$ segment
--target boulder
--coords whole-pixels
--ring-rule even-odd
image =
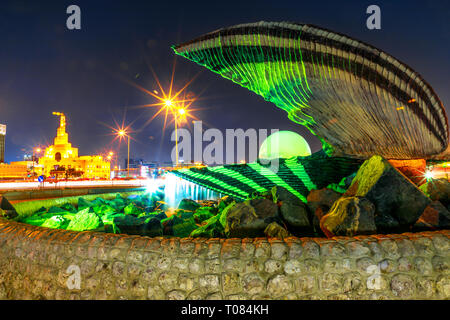
[[[194,230],[198,228],[193,217],[188,219],[184,219],[180,222],[177,223],[172,226],[172,231],[174,236],[179,237],[188,237]]]
[[[196,229],[191,232],[190,237],[196,237],[211,238],[224,237],[224,230],[223,226],[220,222],[219,220],[220,216],[216,215],[205,221],[204,220],[204,224],[200,227]]]
[[[323,236],[324,235],[321,229],[320,228],[320,221],[324,215],[325,216],[328,213],[330,208],[325,206],[319,206],[316,210],[312,216],[312,226],[315,234],[321,236]]]
[[[312,231],[312,229],[308,215],[309,215],[308,209],[307,205],[300,201],[298,204],[290,202],[282,202],[280,208],[281,216],[286,223],[287,224],[287,228],[293,232],[299,232],[303,233]]]
[[[353,236],[361,234],[371,234],[376,233],[376,228],[374,219],[375,209],[374,205],[367,199],[362,197],[342,197],[334,203],[328,214],[322,217],[320,224],[321,229],[327,237],[340,236]]]
[[[376,212],[375,215],[375,223],[377,228],[377,232],[382,233],[390,233],[403,232],[408,231],[401,227],[399,223],[395,218],[388,214],[384,214]]]
[[[304,203],[296,196],[285,188],[280,186],[276,186],[271,189],[272,196],[273,202],[291,203],[289,204],[300,205]]]
[[[190,211],[194,211],[200,207],[200,204],[199,204],[195,201],[191,199],[182,199],[179,205],[178,204],[178,209],[181,209]]]
[[[343,195],[329,188],[325,188],[317,190],[314,189],[310,191],[307,197],[307,204],[311,212],[315,213],[316,209],[320,207],[325,211],[327,211],[331,208],[335,201],[336,201]]]
[[[405,176],[391,165],[387,160],[380,156],[376,155],[365,161],[357,172],[357,174],[348,190],[344,195],[346,197],[364,197],[375,205],[377,215],[389,215],[399,222],[399,226],[410,226],[414,224],[431,200],[415,185]]]
[[[416,222],[413,229],[422,230],[443,228],[450,228],[450,213],[444,206],[441,202],[437,201],[433,201],[432,203],[427,206],[422,214]]]
[[[248,200],[234,205],[226,212],[226,219],[225,232],[228,237],[246,238],[247,237],[260,237],[264,236],[264,231],[269,224],[278,219],[278,206],[273,201],[266,199],[254,199],[252,200]]]
[[[78,200],[78,210],[80,210],[84,208],[93,206],[93,203],[81,197],[79,197]]]
[[[103,226],[103,223],[99,216],[93,212],[89,212],[89,206],[75,214],[73,218],[67,226],[67,230],[79,231],[92,230],[98,229],[99,227]]]
[[[0,208],[0,217],[3,217],[9,219],[13,219],[19,216],[15,210],[4,210]]]
[[[230,204],[234,201],[236,201],[230,196],[225,196],[221,198],[220,198],[217,205],[218,210],[221,211]]]
[[[174,234],[174,227],[175,225],[183,223],[184,220],[179,217],[175,215],[173,215],[168,218],[163,220],[161,220],[161,222],[163,226],[163,233],[164,235],[173,236]]]
[[[213,216],[214,216],[215,208],[209,207],[199,207],[195,212],[193,216],[195,220],[197,223],[201,223],[209,219]]]
[[[292,235],[284,228],[279,224],[277,222],[273,222],[269,224],[264,231],[264,232],[267,237],[273,237],[283,239]]]
[[[130,203],[123,209],[125,214],[132,215],[136,215],[136,216],[142,213],[144,211],[138,207],[133,203]]]
[[[138,235],[154,237],[163,235],[163,231],[162,226],[160,220],[153,217],[147,218],[144,217],[140,218],[135,217],[131,215],[120,215],[122,216],[115,217],[114,220],[115,225],[117,226],[121,233],[132,235]]]
[[[350,175],[346,177],[345,177],[340,181],[339,186],[340,186],[344,189],[347,190],[350,186],[352,182],[356,175],[356,172],[355,172]]]
[[[315,191],[315,189],[311,190],[307,197],[307,205],[309,209],[311,223],[315,232],[320,234],[320,220],[324,215],[328,213],[333,204],[343,195],[329,188],[323,188]]]
[[[420,189],[434,201],[439,201],[445,206],[450,206],[450,183],[445,179],[433,179],[419,187]]]

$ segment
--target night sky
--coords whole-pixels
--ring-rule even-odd
[[[6,162],[19,160],[35,146],[52,143],[58,123],[51,111],[63,111],[68,118],[68,129],[73,146],[78,147],[80,155],[97,154],[111,149],[118,150],[118,143],[113,141],[110,126],[114,126],[114,119],[118,122],[133,123],[131,157],[159,161],[170,161],[170,129],[162,139],[163,117],[157,118],[145,127],[145,123],[157,110],[153,108],[140,108],[136,106],[157,102],[154,98],[142,92],[128,82],[133,82],[151,91],[158,89],[148,65],[152,66],[164,85],[168,85],[175,55],[170,46],[218,29],[236,24],[260,21],[289,21],[312,24],[345,34],[373,45],[387,52],[419,72],[434,89],[448,110],[450,103],[449,81],[450,67],[450,0],[396,1],[335,1],[285,1],[281,0],[271,1],[211,1],[118,1],[77,1],[2,1],[0,7],[0,122],[7,125]],[[183,58],[177,57],[175,86],[181,86],[195,75],[201,72],[188,90],[201,97],[194,105],[199,110],[194,114],[207,124],[224,132],[226,128],[295,130],[306,137],[314,152],[320,148],[318,141],[300,126],[288,120],[286,113],[255,94]],[[381,8],[382,21],[381,30],[366,29],[366,7],[377,3]],[[67,30],[66,25],[66,9],[71,3],[81,7],[81,30]],[[121,143],[121,164],[126,156],[126,144]]]

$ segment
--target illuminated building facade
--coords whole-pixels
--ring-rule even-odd
[[[4,162],[5,144],[6,126],[7,125],[0,124],[0,163],[2,163]]]
[[[64,114],[59,112],[52,113],[60,117],[60,124],[57,130],[57,135],[54,140],[54,144],[46,148],[43,156],[39,160],[39,164],[44,166],[43,174],[46,176],[52,176],[56,174],[61,175],[65,175],[70,172],[69,176],[78,177],[82,177],[91,179],[100,178],[110,178],[110,164],[108,161],[104,161],[102,156],[98,155],[90,156],[78,156],[78,148],[74,148],[70,142],[66,130],[66,118]]]

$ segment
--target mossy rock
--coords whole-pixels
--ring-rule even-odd
[[[138,207],[133,203],[129,203],[124,209],[124,213],[128,215],[136,215],[136,216],[142,213],[144,211]]]
[[[102,221],[97,214],[93,212],[89,212],[89,208],[85,208],[76,214],[74,218],[72,219],[67,227],[67,230],[78,231],[82,231],[98,229],[99,227],[103,226],[103,222]]]
[[[64,229],[70,222],[71,221],[67,219],[60,215],[56,215],[48,219],[40,226],[50,228],[55,228]]]

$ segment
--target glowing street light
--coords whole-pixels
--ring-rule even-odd
[[[117,135],[121,138],[123,137],[127,137],[128,143],[127,142],[128,148],[127,165],[127,175],[129,178],[129,174],[130,166],[129,168],[130,156],[130,136],[125,129],[120,129],[117,131]]]

